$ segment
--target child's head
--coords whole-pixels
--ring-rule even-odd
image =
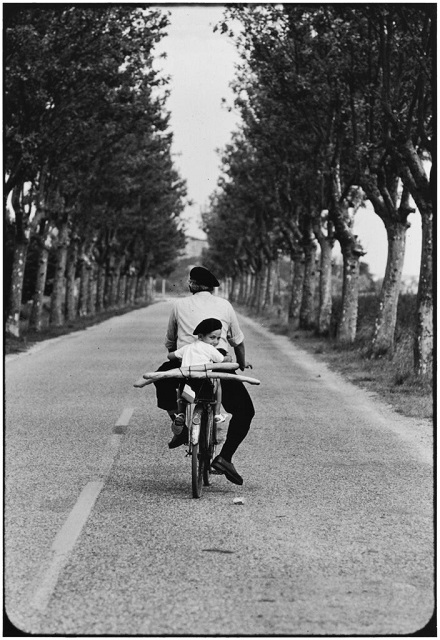
[[[221,335],[222,325],[221,321],[215,318],[207,318],[198,324],[194,331],[193,330],[193,335],[197,335],[199,340],[200,340],[215,347],[219,344],[219,342]]]

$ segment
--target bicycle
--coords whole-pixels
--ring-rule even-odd
[[[194,403],[185,401],[185,424],[188,429],[188,447],[187,454],[191,459],[192,481],[192,496],[200,499],[202,492],[202,486],[210,486],[211,463],[215,456],[215,449],[217,442],[216,424],[214,420],[214,413],[213,406],[215,405],[214,386],[203,384],[195,398]]]
[[[192,481],[192,498],[200,498],[202,494],[202,486],[210,486],[211,463],[215,456],[215,448],[217,444],[217,431],[214,419],[214,412],[215,398],[213,385],[202,384],[196,394],[193,403],[186,400],[185,415],[185,424],[188,429],[188,447],[187,454],[191,459]],[[140,388],[156,380],[166,378],[172,378],[188,380],[195,379],[217,380],[230,379],[259,385],[260,381],[251,377],[228,373],[239,368],[237,363],[209,363],[205,365],[196,365],[186,368],[180,368],[168,371],[145,373],[141,379],[136,382],[133,386]]]

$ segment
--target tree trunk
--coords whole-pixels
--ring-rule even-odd
[[[261,312],[263,307],[265,291],[267,276],[267,266],[265,263],[259,273],[256,303],[256,309],[257,313]]]
[[[20,337],[20,324],[19,324],[22,299],[24,273],[28,248],[27,240],[16,244],[14,252],[12,271],[11,287],[9,303],[9,310],[5,328],[6,332],[16,337]]]
[[[241,305],[246,303],[248,287],[249,283],[249,277],[247,272],[243,272],[245,273],[241,273],[240,280],[240,287],[239,292],[238,301]]]
[[[126,303],[127,280],[127,278],[126,274],[124,274],[119,276],[118,292],[117,297],[117,303],[118,307],[124,307]]]
[[[69,322],[75,320],[77,313],[76,281],[76,269],[78,258],[78,240],[72,239],[68,250],[66,272],[66,318]]]
[[[250,272],[248,275],[247,289],[245,302],[246,306],[250,306],[252,305],[252,301],[254,297],[255,286],[256,284],[256,277],[255,273]]]
[[[26,213],[22,200],[22,185],[17,185],[12,191],[12,206],[15,213],[15,241],[14,254],[12,268],[10,293],[8,303],[8,312],[5,327],[5,331],[16,337],[20,337],[20,316],[22,300],[24,275],[30,236],[30,231],[28,223],[29,218]]]
[[[51,299],[50,320],[50,324],[54,326],[62,326],[64,322],[64,315],[65,285],[65,273],[67,260],[68,242],[68,223],[67,220],[61,223],[59,231],[59,237],[57,251],[57,258],[55,274]]]
[[[129,305],[132,306],[135,304],[135,294],[137,286],[137,275],[134,271],[129,278],[128,291],[127,300]]]
[[[330,331],[332,308],[332,253],[334,240],[323,235],[319,239],[321,252],[320,259],[319,294],[319,311],[317,333],[321,336],[328,336]]]
[[[117,282],[116,265],[116,261],[114,256],[110,256],[108,260],[106,276],[105,289],[105,293],[104,300],[106,309],[111,309],[115,307],[116,301]]]
[[[252,292],[250,302],[250,307],[254,309],[257,305],[258,301],[258,295],[260,288],[261,273],[260,271],[256,271],[253,275],[252,282]]]
[[[120,289],[120,284],[122,264],[122,259],[116,259],[116,262],[113,276],[112,285],[113,290],[112,295],[113,305],[119,308],[120,304],[120,299],[119,295]]]
[[[38,332],[42,330],[42,316],[44,300],[44,294],[47,276],[47,271],[49,250],[44,238],[39,250],[38,268],[37,272],[35,290],[31,314],[29,323],[29,327]]]
[[[153,276],[148,276],[147,285],[147,303],[149,303],[153,302],[154,298],[155,282],[155,278],[154,280]]]
[[[291,292],[288,313],[288,323],[289,329],[295,330],[299,328],[300,318],[300,312],[303,288],[304,272],[304,258],[303,254],[298,252],[292,255],[291,260]]]
[[[350,343],[354,342],[356,335],[358,307],[359,287],[359,270],[360,256],[354,246],[348,245],[342,247],[343,261],[343,279],[342,302],[342,309],[341,316],[338,327],[337,340],[341,343]]]
[[[136,293],[135,301],[136,300],[137,300],[141,302],[145,302],[146,301],[147,293],[147,282],[145,274],[140,274],[137,280]]]
[[[97,284],[97,265],[94,260],[89,263],[88,270],[89,270],[88,279],[87,304],[87,314],[90,316],[94,316],[96,313]]]
[[[431,181],[426,174],[422,159],[416,149],[411,139],[407,139],[404,143],[395,148],[401,164],[399,168],[402,181],[405,186],[410,192],[420,213],[422,221],[422,250],[417,301],[417,316],[416,337],[414,349],[414,368],[417,375],[428,375],[432,373],[433,357],[433,293],[432,289],[433,283],[433,259],[432,255],[433,249],[433,197],[431,189]],[[432,172],[435,165],[431,169]]]
[[[316,253],[317,249],[316,242],[312,241],[305,244],[304,249],[304,263],[303,290],[300,311],[300,327],[303,329],[312,329],[315,325],[315,300],[316,278]]]
[[[414,366],[416,374],[420,376],[432,375],[434,335],[433,313],[433,215],[431,207],[426,206],[422,215],[422,245],[421,260],[417,301],[417,315],[416,336],[414,350]]]
[[[80,261],[80,280],[79,303],[79,316],[83,317],[87,316],[88,312],[88,299],[89,277],[90,270],[89,269],[89,262],[86,256],[84,254]]]
[[[273,260],[269,260],[267,267],[267,275],[266,282],[265,297],[263,307],[264,309],[268,308],[269,310],[273,308],[274,304],[275,286],[275,270],[276,264]]]
[[[388,252],[386,270],[379,299],[379,307],[375,322],[375,327],[372,341],[371,354],[376,357],[385,354],[393,349],[395,328],[396,324],[398,302],[401,285],[402,273],[405,254],[406,235],[408,226],[407,222],[387,221],[386,227],[388,242]]]
[[[104,309],[104,295],[105,291],[106,271],[105,265],[98,264],[97,272],[97,289],[96,308],[98,312],[103,311]]]
[[[241,292],[242,288],[243,275],[240,273],[236,273],[231,279],[229,301],[236,303],[240,301]]]

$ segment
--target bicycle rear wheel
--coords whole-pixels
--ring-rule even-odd
[[[210,467],[214,454],[214,430],[213,411],[210,405],[209,408],[204,412],[201,433],[204,435],[200,442],[203,442],[203,449],[202,454],[205,462],[203,470],[203,482],[205,486],[210,486],[211,465]]]

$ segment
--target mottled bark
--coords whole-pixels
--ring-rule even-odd
[[[62,326],[64,322],[65,281],[65,274],[66,268],[69,236],[68,225],[68,221],[66,220],[60,224],[57,248],[56,252],[57,256],[55,274],[51,299],[50,320],[50,324],[54,326]]]
[[[77,265],[79,248],[78,247],[78,240],[74,237],[71,241],[68,251],[66,270],[66,318],[68,321],[72,321],[76,318],[77,314],[76,278],[76,269]]]
[[[115,266],[113,274],[112,283],[112,292],[111,297],[113,301],[113,306],[120,306],[120,302],[119,293],[120,289],[119,284],[121,276],[121,270],[123,266],[123,258],[117,258],[115,262]]]
[[[255,306],[257,313],[261,312],[263,307],[265,292],[267,276],[267,266],[265,263],[258,274],[258,283],[256,295],[256,299]]]
[[[87,302],[87,314],[90,316],[94,316],[96,313],[97,282],[97,266],[96,261],[92,260],[89,265],[88,283]]]
[[[310,241],[305,243],[304,248],[304,262],[303,285],[303,289],[300,310],[300,327],[303,329],[313,329],[316,323],[315,318],[315,300],[316,278],[316,255],[317,247],[315,241]]]
[[[147,302],[150,303],[154,301],[155,283],[155,279],[151,276],[149,276],[147,282]]]
[[[40,248],[39,249],[38,266],[31,314],[29,322],[29,328],[31,328],[38,332],[41,331],[43,322],[43,315],[44,293],[46,284],[49,249],[47,244],[43,238]]]
[[[138,277],[136,273],[132,273],[129,280],[128,297],[128,301],[130,305],[134,305],[136,300],[136,294],[138,279]]]
[[[319,308],[317,334],[323,336],[328,336],[330,331],[332,308],[332,252],[334,243],[333,239],[322,236],[319,241],[321,251],[320,260],[319,291]]]
[[[358,309],[360,256],[363,254],[357,253],[355,243],[351,244],[347,244],[342,248],[343,260],[343,281],[341,317],[338,325],[337,340],[342,343],[350,343],[354,342],[356,335]]]
[[[5,328],[6,332],[16,337],[20,337],[20,323],[19,325],[22,297],[24,273],[28,248],[28,242],[17,243],[15,247],[12,270],[11,288],[9,302],[9,310]]]
[[[104,303],[106,309],[110,309],[114,307],[116,303],[116,297],[115,295],[117,290],[116,261],[114,255],[111,254],[108,258],[107,263],[105,286]]]
[[[300,251],[291,256],[291,283],[290,288],[291,292],[290,297],[288,313],[288,327],[295,330],[299,328],[301,303],[303,291],[304,269],[304,255]]]
[[[242,274],[237,274],[232,278],[229,299],[231,302],[235,302],[239,301],[240,297],[241,287],[243,278]]]
[[[88,298],[89,282],[90,266],[89,261],[85,255],[83,255],[80,260],[80,280],[79,295],[78,312],[80,317],[85,317],[88,313]]]
[[[371,354],[375,356],[383,355],[393,349],[395,328],[396,324],[398,302],[401,285],[402,273],[405,254],[406,235],[408,226],[407,222],[387,221],[386,227],[388,242],[388,251],[386,269],[384,278],[379,298],[379,308],[376,316],[374,332],[372,341]]]
[[[246,297],[245,302],[246,306],[251,306],[252,301],[254,294],[255,287],[256,281],[256,277],[255,273],[249,273],[248,275],[248,279]]]
[[[250,296],[249,306],[252,308],[256,307],[257,302],[259,287],[259,286],[261,275],[257,270],[256,272],[252,274],[252,284]]]
[[[97,290],[96,305],[96,309],[98,312],[104,310],[104,297],[105,289],[106,273],[106,269],[104,265],[98,263],[97,274]]]
[[[245,304],[246,299],[247,295],[248,281],[248,275],[245,271],[240,274],[239,283],[239,289],[238,293],[237,302],[240,304]]]
[[[273,260],[269,260],[267,266],[267,273],[265,293],[265,297],[263,307],[265,309],[272,309],[274,304],[274,300],[276,280],[276,264]]]
[[[423,161],[414,145],[412,140],[408,138],[397,146],[395,150],[397,157],[401,162],[399,169],[400,175],[404,185],[410,192],[420,213],[422,221],[422,249],[417,300],[417,317],[416,336],[414,350],[414,368],[417,375],[432,375],[434,338],[433,301],[433,198],[430,181],[426,173]]]
[[[427,202],[422,217],[422,245],[421,260],[417,301],[417,313],[416,336],[414,350],[414,365],[416,374],[421,376],[432,375],[433,369],[434,328],[433,313],[433,216],[432,209]]]
[[[12,191],[12,198],[11,202],[15,213],[15,242],[13,262],[12,266],[11,285],[8,303],[8,312],[5,327],[5,331],[16,337],[20,337],[20,317],[22,298],[24,275],[30,235],[29,222],[29,215],[25,210],[22,200],[22,185],[15,187]]]
[[[127,276],[126,274],[122,274],[119,278],[117,298],[117,303],[119,307],[124,307],[126,304],[127,281]]]

